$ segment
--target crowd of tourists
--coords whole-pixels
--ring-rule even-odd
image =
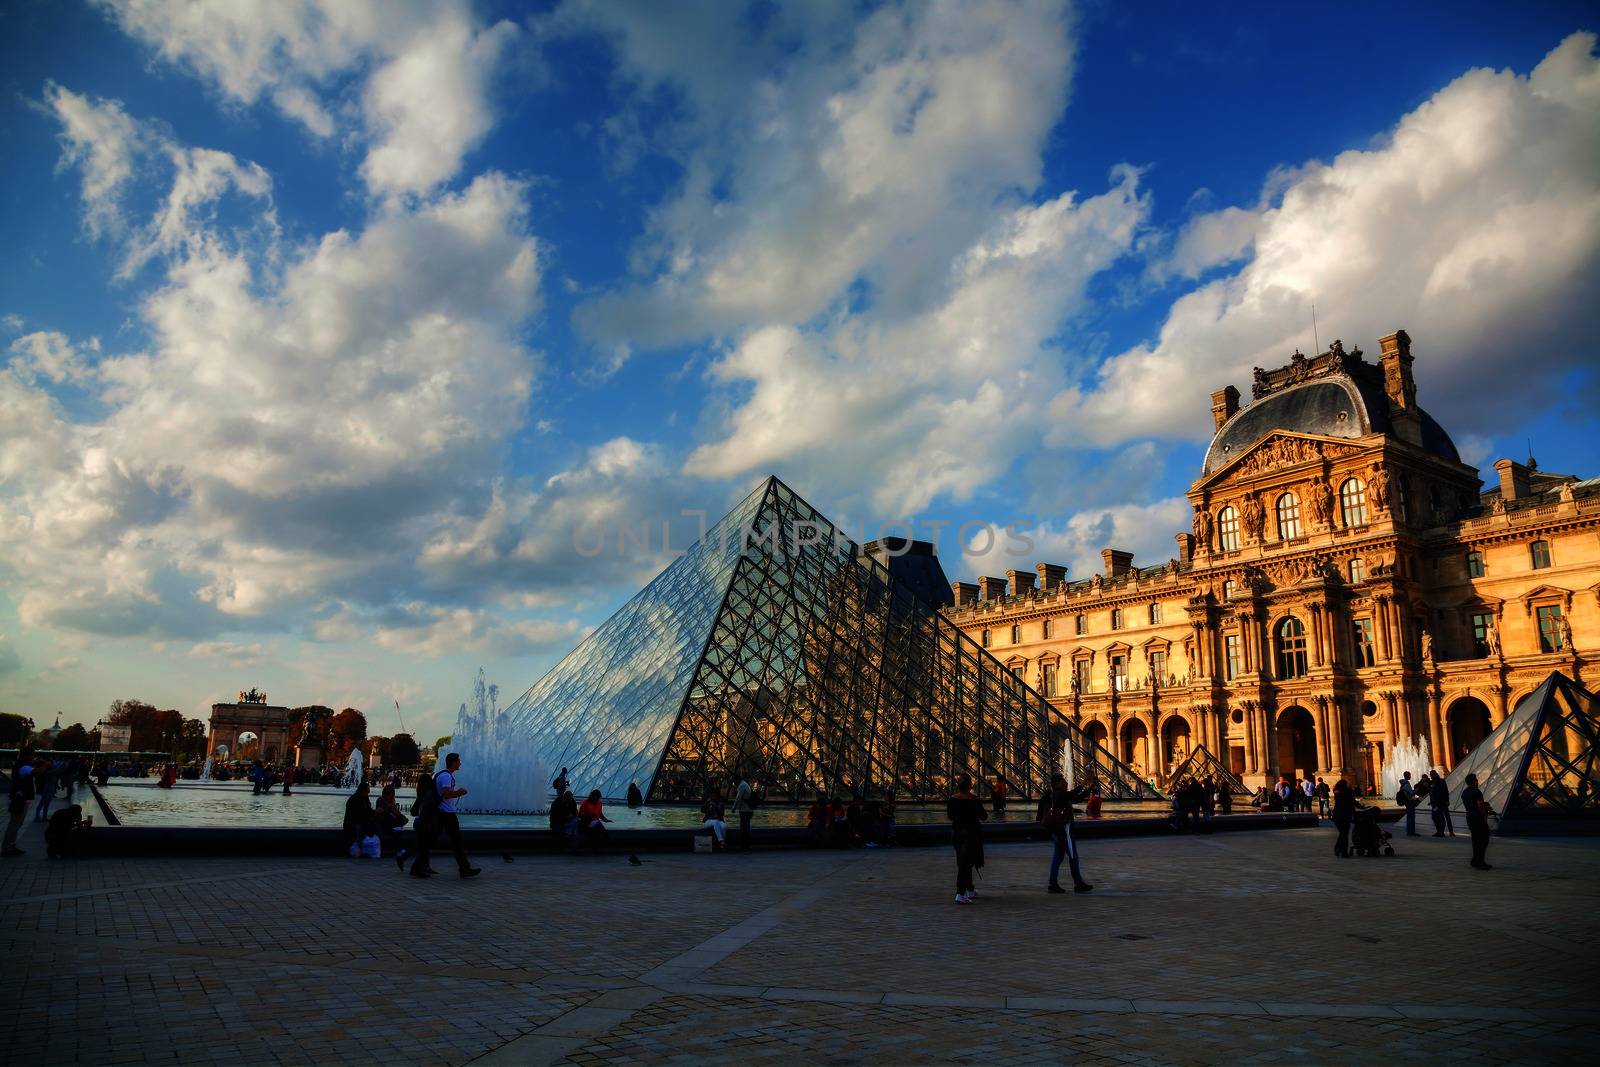
[[[1252,805],[1260,812],[1298,811],[1311,812],[1315,809],[1321,817],[1328,817],[1331,801],[1331,789],[1321,777],[1298,778],[1292,775],[1282,775],[1277,783],[1259,788],[1252,799]]]
[[[22,749],[5,781],[8,798],[8,820],[0,846],[0,857],[11,858],[25,853],[16,843],[32,805],[34,822],[45,823],[44,836],[48,858],[73,858],[86,854],[93,821],[73,799],[77,787],[87,787],[91,773],[90,761],[81,756],[51,758],[39,755],[30,749]],[[57,798],[66,800],[64,806],[52,814],[51,806]]]

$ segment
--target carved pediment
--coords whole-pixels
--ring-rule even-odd
[[[1224,465],[1199,484],[1203,486],[1213,485],[1225,479],[1248,479],[1303,465],[1341,459],[1359,454],[1360,449],[1328,439],[1275,431],[1255,443],[1237,457],[1228,457]]]

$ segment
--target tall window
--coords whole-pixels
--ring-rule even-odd
[[[1127,686],[1127,664],[1126,657],[1119,655],[1113,655],[1110,660],[1110,671],[1112,688],[1119,692],[1125,690]]]
[[[1042,638],[1047,640],[1051,638],[1052,634],[1052,620],[1047,618],[1042,621],[1041,628]]]
[[[1165,685],[1168,677],[1167,666],[1167,651],[1153,651],[1149,658],[1151,676],[1154,683],[1160,685]]]
[[[1230,681],[1237,679],[1242,671],[1241,637],[1237,634],[1227,634],[1224,638],[1224,654],[1226,679]]]
[[[1366,580],[1366,576],[1364,562],[1361,557],[1355,557],[1350,560],[1348,567],[1349,580],[1351,584],[1357,584]]]
[[[1292,493],[1284,493],[1277,498],[1276,506],[1277,532],[1280,540],[1290,540],[1298,538],[1302,535],[1300,505],[1297,496]]]
[[[1119,608],[1114,608],[1111,613],[1111,628],[1114,630],[1119,630],[1123,628],[1124,622],[1123,610]]]
[[[1011,672],[1018,682],[1025,682],[1025,663],[1015,663],[1010,668]]]
[[[1290,616],[1281,621],[1275,630],[1277,647],[1277,677],[1282,679],[1303,677],[1307,672],[1307,650],[1304,626],[1297,618]]]
[[[1562,612],[1560,605],[1549,605],[1536,607],[1541,651],[1547,653],[1563,651],[1564,645],[1560,623]]]
[[[1404,475],[1395,479],[1395,485],[1397,497],[1397,507],[1398,517],[1404,520],[1409,520],[1409,481]]]
[[[1238,551],[1240,544],[1240,521],[1238,512],[1233,506],[1226,506],[1218,513],[1217,522],[1218,547],[1220,551],[1227,552]]]
[[[1365,526],[1367,522],[1366,487],[1363,481],[1357,478],[1348,478],[1340,486],[1340,501],[1343,523],[1346,528]]]
[[[1230,600],[1235,596],[1237,588],[1236,582],[1232,579],[1225,579],[1222,586],[1222,597],[1224,601]]]
[[[1041,667],[1041,683],[1043,694],[1048,697],[1056,696],[1056,677],[1057,669],[1054,663],[1043,663]]]
[[[1158,601],[1149,605],[1149,622],[1156,625],[1162,621],[1162,616],[1161,605]]]
[[[1075,616],[1075,633],[1080,636],[1087,634],[1087,620],[1085,614],[1079,614]]]
[[[1484,557],[1482,553],[1477,551],[1470,551],[1467,555],[1467,570],[1470,577],[1475,578],[1481,578],[1485,576],[1486,572]]]
[[[1090,674],[1090,661],[1086,659],[1078,659],[1073,661],[1073,673],[1076,690],[1081,693],[1089,692]]]
[[[1486,658],[1490,653],[1488,634],[1493,625],[1493,614],[1489,612],[1475,612],[1470,615],[1471,627],[1474,644],[1475,658]]]
[[[1537,540],[1530,544],[1530,554],[1533,569],[1545,569],[1551,566],[1551,557],[1549,541]]]
[[[1010,638],[1013,645],[1017,644],[1021,642],[1021,626],[1015,624],[1011,626],[1011,633]]]
[[[982,647],[987,648],[991,647],[991,631],[987,629],[981,630],[981,641]]]
[[[1430,516],[1436,521],[1442,521],[1445,517],[1445,509],[1442,497],[1436,485],[1430,484],[1427,489],[1427,494]]]
[[[1356,666],[1361,667],[1371,667],[1375,665],[1375,652],[1373,634],[1373,622],[1371,618],[1361,617],[1352,620]]]

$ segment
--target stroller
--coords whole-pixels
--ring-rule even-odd
[[[1379,825],[1380,809],[1374,806],[1358,806],[1355,811],[1350,838],[1351,850],[1354,855],[1373,857],[1394,855],[1394,848],[1389,844],[1393,836]]]

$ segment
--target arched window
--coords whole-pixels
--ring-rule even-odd
[[[1289,616],[1279,623],[1275,631],[1277,650],[1277,677],[1283,679],[1303,677],[1307,672],[1307,643],[1303,624],[1293,616]]]
[[[987,629],[981,630],[981,641],[982,647],[987,648],[991,647],[991,631]]]
[[[1237,551],[1240,545],[1239,528],[1239,514],[1233,506],[1226,506],[1218,513],[1217,520],[1218,546],[1220,551],[1227,552]]]
[[[1551,560],[1550,545],[1548,541],[1542,540],[1536,540],[1530,544],[1530,556],[1533,569],[1546,569],[1552,565]]]
[[[1124,621],[1122,609],[1118,608],[1113,608],[1111,614],[1111,628],[1114,630],[1120,630],[1124,626]]]
[[[1149,622],[1152,624],[1157,624],[1161,622],[1162,618],[1161,605],[1158,601],[1149,605]]]
[[[1278,497],[1276,503],[1276,514],[1278,538],[1285,541],[1299,538],[1302,534],[1300,511],[1300,506],[1297,496],[1291,492],[1285,492]]]
[[[1021,630],[1020,625],[1012,625],[1011,630],[1011,642],[1013,645],[1021,643]]]
[[[1350,584],[1357,584],[1365,581],[1366,576],[1365,571],[1364,562],[1361,557],[1355,557],[1350,560],[1348,570]]]
[[[1075,615],[1075,631],[1077,635],[1084,635],[1088,632],[1086,616],[1082,614]]]
[[[1363,481],[1357,478],[1349,478],[1342,483],[1340,489],[1340,501],[1342,518],[1345,529],[1367,525],[1366,487]]]

